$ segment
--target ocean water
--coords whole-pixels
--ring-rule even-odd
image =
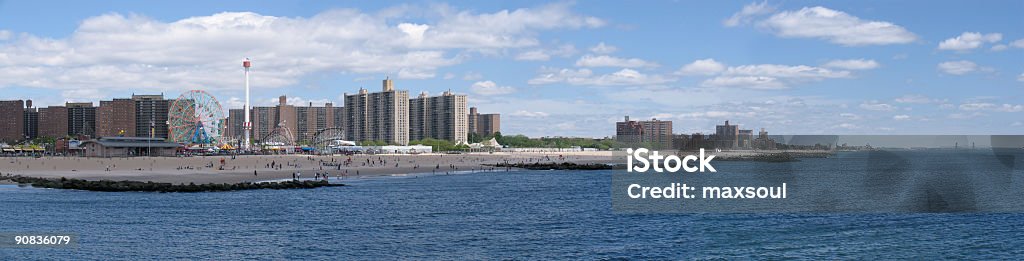
[[[505,172],[386,178],[344,181],[353,186],[300,190],[270,190],[206,193],[110,193],[10,187],[0,187],[0,232],[28,231],[73,233],[81,237],[77,248],[0,248],[0,260],[43,259],[72,259],[77,260],[202,259],[225,260],[256,259],[344,260],[357,259],[582,259],[800,258],[813,259],[1020,259],[1024,252],[1024,214],[933,213],[867,214],[626,214],[613,211],[610,197],[611,171],[517,171]],[[766,164],[770,163],[739,162],[727,164]]]

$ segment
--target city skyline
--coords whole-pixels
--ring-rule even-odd
[[[357,93],[359,88],[375,89],[381,78],[392,75],[410,93],[428,92],[432,97],[447,90],[468,95],[467,106],[504,115],[504,134],[603,137],[615,134],[614,125],[624,115],[674,121],[675,133],[712,133],[715,124],[727,120],[745,126],[760,126],[781,134],[1019,134],[1024,127],[1024,38],[1021,2],[954,3],[896,2],[881,8],[854,2],[784,2],[770,1],[711,3],[654,2],[641,6],[618,3],[569,2],[504,4],[463,2],[362,3],[350,5],[228,2],[210,3],[109,5],[60,2],[0,2],[0,100],[33,99],[36,107],[63,106],[64,102],[99,101],[139,94],[162,94],[171,99],[192,88],[210,91],[227,109],[240,109],[244,100],[241,60],[252,57],[253,106],[274,106],[279,95],[287,95],[292,105],[332,103],[344,107],[344,93]],[[56,4],[69,7],[54,11],[42,6]]]

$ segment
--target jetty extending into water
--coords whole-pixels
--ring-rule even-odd
[[[39,188],[70,189],[91,191],[112,192],[203,192],[230,191],[264,189],[310,189],[315,188],[345,186],[344,184],[332,184],[325,180],[315,181],[292,181],[251,183],[251,182],[228,184],[230,183],[184,184],[132,181],[117,181],[103,180],[95,181],[63,178],[59,179],[15,176],[0,177],[0,181],[4,180],[19,184],[27,184]]]
[[[831,151],[819,151],[814,151],[732,151],[713,153],[717,156],[714,160],[721,161],[744,161],[767,162],[793,162],[800,161],[801,158],[827,158],[832,157],[836,154]]]
[[[484,164],[482,165],[503,168],[515,168],[533,170],[608,170],[613,168],[613,165],[597,163],[577,164],[579,163],[565,162],[558,163],[556,162],[547,162],[543,163],[539,162],[533,163],[508,163]]]

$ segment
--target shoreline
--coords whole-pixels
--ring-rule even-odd
[[[557,163],[568,162],[581,164],[594,163],[610,163],[616,160],[610,151],[598,152],[532,152],[399,155],[395,154],[379,155],[338,155],[334,156],[304,155],[241,155],[233,158],[229,156],[165,157],[97,158],[74,157],[0,158],[0,174],[40,178],[63,178],[96,181],[102,180],[133,181],[185,184],[264,182],[270,180],[290,180],[296,172],[301,173],[301,179],[313,178],[317,172],[324,173],[333,180],[339,176],[343,179],[421,173],[434,174],[448,172],[500,170],[483,164],[514,163]]]
[[[544,166],[585,166],[599,164],[622,164],[624,159],[615,156],[617,151],[589,151],[585,152],[507,152],[451,154],[430,154],[332,155],[264,155],[169,157],[89,158],[81,157],[49,157],[33,158],[23,157],[0,158],[0,176],[17,175],[36,178],[63,178],[93,181],[107,180],[116,181],[133,181],[184,184],[254,183],[271,181],[291,180],[297,172],[303,180],[315,178],[317,173],[324,174],[332,180],[383,176],[428,174],[435,175],[451,172],[507,171],[509,167],[519,169],[531,169],[518,167],[535,165]],[[808,158],[833,156],[835,152],[817,151],[726,151],[713,153],[722,161],[750,161],[785,162]],[[15,184],[1,180],[0,184]]]

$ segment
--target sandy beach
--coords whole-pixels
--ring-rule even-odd
[[[610,163],[616,160],[609,151],[599,152],[518,152],[451,154],[391,155],[339,155],[327,156],[305,155],[263,155],[225,156],[164,157],[96,158],[74,157],[50,157],[32,158],[22,157],[0,158],[0,174],[58,178],[63,177],[90,180],[124,180],[180,183],[228,183],[251,182],[292,178],[293,173],[300,172],[302,178],[313,178],[315,172],[326,173],[332,178],[355,178],[369,176],[420,173],[441,173],[459,171],[481,171],[493,169],[481,164],[493,164],[506,161],[510,163],[555,162],[594,163]]]

